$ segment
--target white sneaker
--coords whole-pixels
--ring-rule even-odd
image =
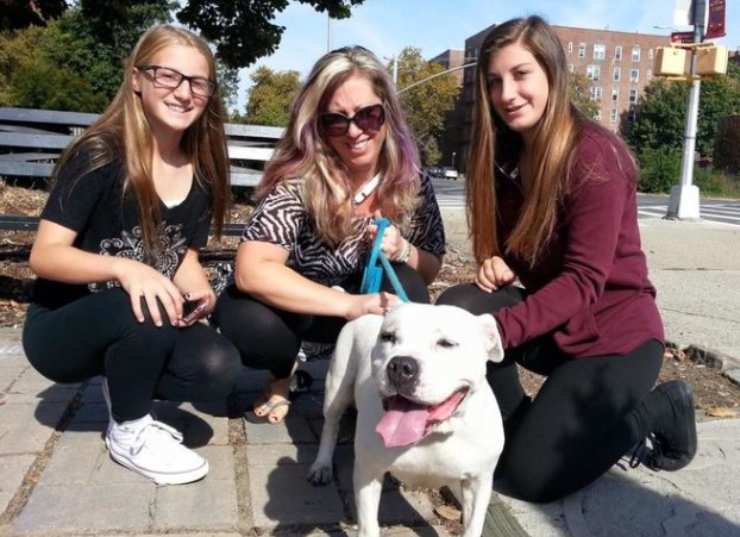
[[[121,423],[113,422],[106,435],[106,443],[112,459],[120,464],[153,480],[159,485],[190,483],[203,478],[209,471],[208,462],[198,454],[181,444],[183,437],[177,430],[147,415],[139,420]]]

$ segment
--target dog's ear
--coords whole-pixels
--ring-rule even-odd
[[[504,355],[504,353],[497,322],[491,314],[484,314],[478,316],[482,331],[484,335],[484,339],[489,360],[493,362],[502,362]]]

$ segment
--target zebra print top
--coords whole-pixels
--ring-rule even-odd
[[[305,277],[327,286],[338,285],[352,275],[362,271],[368,250],[368,244],[363,238],[368,224],[373,220],[371,216],[357,218],[353,223],[352,233],[340,243],[337,248],[333,248],[318,237],[312,219],[303,204],[300,179],[281,181],[250,215],[242,235],[242,241],[261,241],[273,243],[289,251],[287,265]],[[402,230],[403,236],[416,247],[438,256],[445,254],[445,237],[441,216],[431,182],[425,174],[421,180],[418,203],[407,230]]]

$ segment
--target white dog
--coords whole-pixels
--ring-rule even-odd
[[[480,537],[492,488],[493,472],[505,442],[499,408],[485,376],[487,360],[502,361],[503,351],[495,320],[489,315],[475,316],[457,307],[402,304],[385,316],[367,315],[348,323],[341,331],[327,377],[323,411],[325,418],[318,455],[309,472],[309,480],[316,484],[328,483],[332,478],[332,457],[337,439],[339,419],[354,397],[358,411],[355,440],[354,487],[360,537],[379,536],[378,510],[383,478],[386,470],[407,484],[432,487],[458,483],[462,491],[463,517],[466,537]]]

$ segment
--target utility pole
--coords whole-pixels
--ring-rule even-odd
[[[393,65],[393,74],[392,74],[394,86],[397,88],[398,68],[398,56],[397,54],[392,57]]]
[[[687,113],[685,127],[680,183],[672,187],[669,207],[665,218],[692,219],[700,219],[699,188],[692,184],[694,167],[697,125],[701,85],[700,79],[696,76],[697,66],[696,51],[692,49],[690,73],[692,84],[687,101]],[[704,38],[704,25],[706,6],[706,0],[693,0],[694,44],[702,43]]]
[[[331,45],[331,19],[327,10],[327,53],[331,51],[332,50]]]

